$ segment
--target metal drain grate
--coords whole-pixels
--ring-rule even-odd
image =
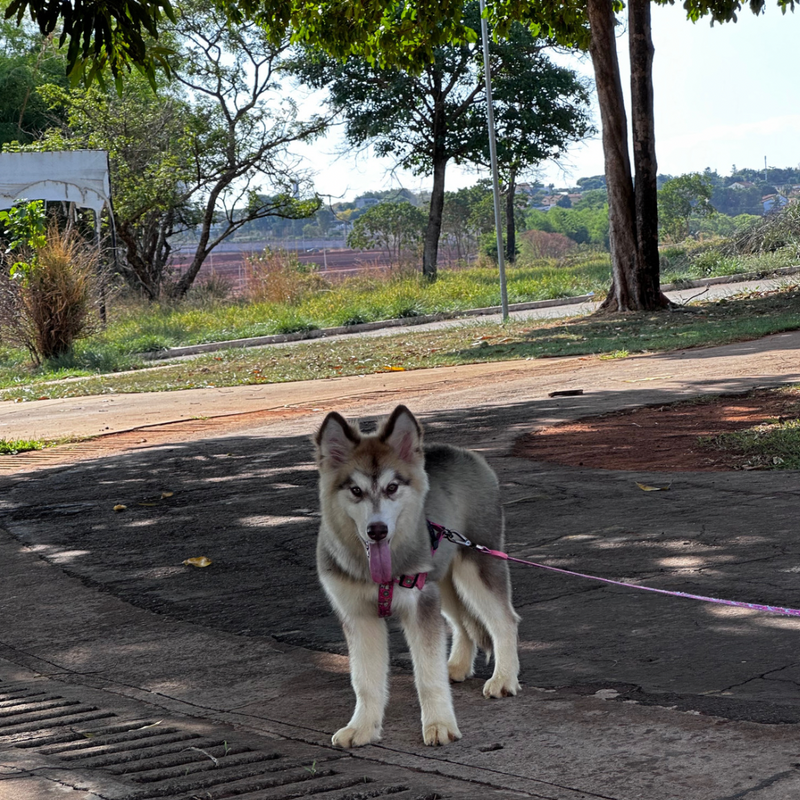
[[[445,796],[425,789],[425,776],[414,776],[414,787],[391,767],[382,767],[378,778],[372,766],[337,751],[297,742],[251,736],[223,725],[208,725],[192,720],[124,719],[114,712],[30,686],[12,687],[0,685],[0,766],[7,761],[20,776],[47,774],[65,788],[86,787],[87,776],[98,796],[124,800],[225,800],[286,800],[311,796],[323,800],[364,800],[391,796],[403,800],[431,800]]]

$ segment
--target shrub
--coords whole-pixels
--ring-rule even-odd
[[[283,250],[273,250],[266,248],[263,253],[251,255],[244,261],[245,277],[245,292],[249,301],[257,303],[269,302],[296,305],[311,295],[329,289],[329,283],[315,271],[315,265],[303,265],[295,255]]]
[[[7,258],[0,271],[0,334],[9,343],[26,348],[35,364],[68,353],[76,340],[92,333],[95,321],[94,312],[102,279],[98,272],[98,251],[88,246],[75,231],[59,231],[56,222],[51,222],[47,229],[45,240],[27,264],[25,270],[12,272],[11,258]]]
[[[213,270],[201,280],[194,283],[187,294],[187,299],[193,303],[201,306],[210,305],[229,300],[235,291],[231,281],[227,276],[221,275]]]
[[[737,238],[734,245],[735,252],[750,254],[773,252],[788,247],[794,248],[800,255],[800,202],[792,202],[779,211],[760,219]]]
[[[559,259],[577,247],[576,243],[564,234],[539,230],[530,230],[523,233],[520,238],[522,243],[521,253],[531,259],[548,259],[552,258]]]

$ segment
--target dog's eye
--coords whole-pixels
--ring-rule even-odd
[[[361,498],[363,494],[363,492],[361,488],[357,486],[351,486],[350,490],[352,494],[355,498]]]
[[[398,489],[398,484],[396,483],[390,483],[386,488],[385,490],[387,495],[392,495],[396,493]]]

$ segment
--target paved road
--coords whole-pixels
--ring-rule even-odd
[[[666,800],[787,800],[800,796],[798,621],[656,596],[521,570],[514,572],[514,597],[521,614],[522,697],[494,703],[480,699],[480,679],[455,687],[455,701],[464,741],[435,751],[421,747],[412,681],[402,638],[393,632],[392,697],[383,744],[344,755],[328,746],[329,734],[347,717],[352,703],[341,636],[314,579],[315,480],[307,438],[329,408],[369,421],[402,400],[419,412],[431,439],[452,441],[484,451],[500,476],[506,501],[509,550],[513,555],[666,588],[800,607],[800,545],[795,532],[800,491],[796,473],[626,473],[558,467],[514,457],[510,449],[519,434],[565,419],[701,394],[800,381],[800,332],[737,345],[607,362],[589,358],[483,365],[289,385],[0,405],[0,436],[134,431],[15,460],[0,484],[0,798],[48,800],[52,797],[104,798],[225,796],[354,798],[367,796],[591,798]],[[207,571],[182,567],[182,558],[205,554],[215,562]],[[634,482],[671,482],[670,492],[642,494]],[[583,388],[579,397],[550,398],[550,391]]]

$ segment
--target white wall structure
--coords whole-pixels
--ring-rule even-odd
[[[107,151],[98,150],[77,150],[73,151],[11,153],[0,153],[0,208],[9,208],[19,199],[74,203],[80,207],[92,209],[98,220],[103,207],[111,204],[109,172]]]

